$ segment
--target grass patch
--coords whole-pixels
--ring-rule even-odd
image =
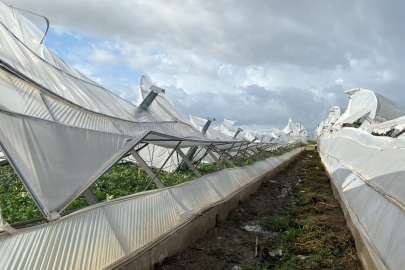
[[[275,268],[279,270],[296,269],[362,269],[360,262],[357,257],[353,239],[345,223],[343,214],[333,196],[330,185],[329,178],[323,168],[321,162],[320,158],[317,152],[312,152],[307,155],[310,159],[304,160],[302,171],[299,175],[301,182],[293,188],[294,196],[299,199],[295,208],[291,211],[284,211],[285,218],[275,217],[274,220],[290,220],[288,228],[283,228],[284,232],[281,236],[281,243],[283,251],[283,256],[277,262]],[[287,223],[280,223],[284,225]]]

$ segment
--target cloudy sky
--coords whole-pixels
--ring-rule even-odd
[[[42,14],[49,18],[51,25],[45,44],[78,70],[130,101],[136,101],[139,78],[143,73],[164,89],[182,113],[205,117],[226,118],[236,120],[238,125],[255,128],[284,127],[289,117],[304,124],[308,130],[314,130],[318,122],[327,117],[328,110],[334,105],[346,106],[349,100],[343,90],[360,87],[373,90],[388,97],[405,107],[404,89],[405,83],[401,75],[405,69],[405,15],[405,2],[397,1],[269,1],[245,1],[217,0],[213,1],[87,0],[48,1],[44,0],[13,0],[10,4]]]

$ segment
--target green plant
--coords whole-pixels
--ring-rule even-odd
[[[282,240],[287,241],[291,241],[295,240],[298,234],[299,233],[295,230],[297,229],[292,228],[288,230],[282,235]]]
[[[289,228],[289,224],[291,220],[291,216],[272,216],[266,220],[263,226],[266,230],[273,231],[283,231]]]

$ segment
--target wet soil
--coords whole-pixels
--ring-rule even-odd
[[[338,231],[344,231],[344,237],[350,238],[351,236],[346,226],[343,213],[333,195],[329,184],[324,184],[322,188],[322,200],[313,204],[301,206],[299,195],[301,191],[294,187],[305,184],[301,182],[302,175],[307,173],[307,165],[313,158],[319,158],[317,153],[312,151],[304,151],[298,158],[272,179],[263,184],[258,191],[240,204],[234,211],[230,212],[226,220],[217,224],[214,228],[209,229],[207,234],[183,251],[167,259],[160,265],[156,265],[155,269],[243,269],[290,269],[319,269],[317,264],[302,268],[291,265],[286,268],[282,266],[282,260],[288,261],[293,256],[303,256],[299,254],[293,252],[304,252],[301,250],[297,251],[295,247],[298,236],[293,236],[289,243],[284,229],[272,231],[268,230],[269,226],[268,220],[279,216],[288,215],[289,210],[295,208],[293,216],[305,215],[310,219],[328,224]],[[348,251],[344,257],[352,256],[349,269],[362,269],[357,257],[353,240],[349,238]],[[336,257],[337,265],[345,264],[344,260],[339,264],[340,257]],[[313,169],[323,171],[322,165]],[[312,211],[312,208],[322,209],[320,212]],[[337,268],[333,259],[331,268]],[[289,257],[284,256],[290,248]],[[312,254],[306,254],[309,258]],[[280,252],[281,247],[284,251]]]

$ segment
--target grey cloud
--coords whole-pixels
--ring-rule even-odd
[[[347,55],[360,59],[368,57],[371,49],[369,44],[377,44],[376,34],[377,28],[370,30],[369,21],[374,19],[365,16],[363,6],[369,7],[366,1],[361,6],[352,1],[241,1],[236,3],[227,1],[120,1],[113,3],[107,0],[93,1],[56,1],[51,5],[46,2],[21,0],[17,0],[12,4],[25,7],[48,16],[52,23],[96,37],[115,38],[134,44],[152,41],[166,46],[209,56],[223,62],[238,65],[260,64],[270,62],[297,64],[308,67],[325,68],[333,68],[337,65],[348,65]]]
[[[278,88],[274,90],[268,90],[257,85],[250,85],[245,88],[241,88],[233,93],[224,92],[220,91],[216,93],[208,92],[202,92],[195,94],[189,94],[185,91],[172,86],[166,87],[167,93],[174,103],[183,113],[187,113],[201,117],[215,117],[220,121],[225,118],[239,121],[236,125],[263,127],[274,127],[283,128],[286,124],[286,122],[291,115],[294,121],[303,123],[310,130],[314,130],[319,120],[320,115],[326,115],[331,107],[336,104],[346,106],[348,101],[341,87],[335,85],[327,90],[340,92],[336,99],[318,99],[309,89],[293,88]]]
[[[402,29],[405,22],[404,10],[405,2],[397,1],[390,2],[361,0],[357,1],[269,1],[265,0],[259,1],[121,1],[112,2],[107,0],[55,1],[51,4],[44,0],[31,1],[25,0],[13,0],[13,4],[46,15],[51,20],[51,24],[83,35],[107,40],[117,44],[120,55],[118,60],[111,59],[107,47],[99,46],[106,50],[106,54],[93,54],[93,58],[84,63],[79,62],[83,69],[102,68],[102,59],[137,70],[142,70],[160,85],[174,85],[169,92],[175,103],[184,112],[204,117],[211,116],[233,118],[243,125],[270,125],[280,127],[284,126],[287,118],[291,115],[295,121],[301,121],[310,129],[327,116],[328,110],[332,105],[347,106],[348,99],[343,90],[358,87],[366,88],[387,96],[405,107],[403,95],[405,84],[401,76],[405,68],[405,33]],[[126,91],[132,91],[131,87],[111,83],[112,90],[122,94]],[[223,72],[218,73],[218,67],[224,64]]]

